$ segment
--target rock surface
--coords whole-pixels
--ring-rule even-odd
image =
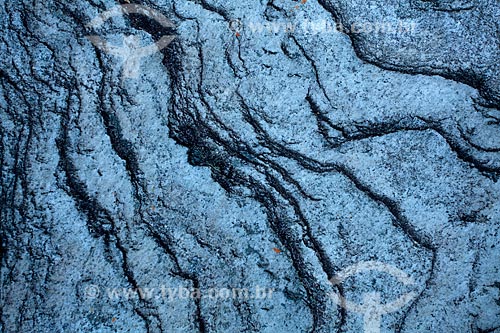
[[[381,332],[500,332],[500,182],[500,93],[499,2],[494,0],[428,1],[260,0],[166,0],[119,3],[107,0],[39,1],[1,1],[0,78],[1,225],[0,328],[5,332],[366,332],[378,325]],[[366,307],[378,298],[383,305],[409,294],[408,300],[383,311],[380,304],[369,313]],[[132,57],[137,46],[160,44],[162,50]],[[399,31],[368,31],[382,24],[396,26],[407,24]],[[103,13],[119,5],[122,11],[93,22]],[[99,36],[115,47],[104,47],[88,36]],[[128,54],[119,52],[122,41],[128,41]],[[351,303],[366,305],[356,312]]]

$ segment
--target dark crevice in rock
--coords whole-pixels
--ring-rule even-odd
[[[89,230],[92,235],[96,237],[104,236],[109,230],[112,223],[112,218],[105,208],[103,208],[97,200],[89,196],[86,186],[79,178],[77,174],[77,168],[72,161],[70,156],[71,154],[69,139],[69,128],[70,116],[66,114],[61,115],[60,134],[56,141],[56,143],[59,153],[59,161],[58,166],[64,176],[65,184],[62,188],[75,202],[78,209],[86,218]]]
[[[262,136],[264,140],[262,144],[268,147],[279,155],[287,157],[294,160],[307,169],[318,173],[333,172],[337,172],[343,175],[352,182],[355,187],[375,202],[382,205],[393,217],[393,224],[400,229],[418,246],[428,251],[432,254],[432,258],[429,276],[426,282],[427,287],[430,284],[434,275],[434,268],[436,260],[436,247],[432,243],[427,235],[423,235],[415,230],[415,229],[407,219],[395,201],[384,195],[377,193],[355,176],[354,172],[343,165],[333,163],[325,164],[306,157],[284,146],[273,141],[256,121],[253,119],[251,123],[255,130]],[[406,313],[412,308],[423,294],[423,291],[412,304]],[[247,118],[252,119],[251,115],[247,112]],[[405,315],[402,323],[398,326],[402,327],[404,324]]]
[[[459,125],[455,125],[457,133],[457,136],[452,133],[452,126],[445,127],[441,122],[431,119],[418,116],[373,123],[355,123],[350,127],[355,127],[357,131],[347,130],[342,124],[334,124],[322,111],[310,93],[307,94],[306,99],[314,116],[317,120],[318,129],[330,148],[337,148],[349,142],[384,136],[404,131],[424,131],[431,130],[443,138],[459,159],[481,172],[486,177],[497,180],[500,174],[500,166],[488,159],[478,157],[473,151],[488,153],[496,153],[500,152],[500,148],[484,148],[474,143],[465,134]],[[329,134],[332,129],[338,134],[334,138]]]
[[[278,200],[266,187],[253,177],[241,174],[232,167],[229,159],[217,154],[225,152],[234,157],[239,158],[253,166],[258,170],[278,167],[264,164],[261,156],[257,154],[238,138],[236,134],[221,121],[210,109],[208,102],[204,101],[203,92],[199,83],[198,90],[201,100],[214,121],[224,130],[230,133],[231,141],[224,140],[219,134],[206,123],[201,121],[195,106],[193,106],[182,90],[183,84],[183,79],[178,68],[168,66],[172,82],[172,90],[176,93],[171,101],[169,120],[170,136],[180,144],[189,148],[189,162],[195,165],[202,165],[211,167],[213,178],[225,189],[231,194],[237,186],[245,186],[253,192],[254,198],[266,208],[270,226],[290,255],[293,264],[308,294],[308,304],[314,319],[314,330],[326,325],[324,310],[327,300],[326,292],[322,291],[316,279],[306,268],[299,241],[288,228],[289,220],[286,214],[279,212],[281,205]],[[281,168],[277,168],[279,172],[292,183],[298,184]],[[169,57],[175,59],[175,55],[170,52]],[[204,57],[200,51],[200,58]],[[201,75],[200,80],[204,79]]]
[[[150,316],[157,316],[148,307],[147,301],[140,297],[138,292],[140,287],[135,278],[133,271],[128,264],[128,251],[121,238],[114,219],[108,211],[94,198],[89,195],[85,184],[79,178],[77,174],[78,170],[71,158],[71,144],[69,136],[70,129],[71,107],[71,98],[72,91],[70,91],[67,106],[67,112],[61,116],[61,123],[60,134],[56,141],[59,153],[59,167],[64,175],[66,186],[62,187],[75,202],[79,210],[85,215],[89,230],[95,237],[103,237],[108,247],[113,242],[121,255],[121,267],[126,279],[134,289],[138,296],[139,301],[142,302],[145,308],[134,306],[134,311],[144,320],[149,333],[151,330],[151,320]]]
[[[497,92],[492,91],[487,84],[487,80],[485,76],[477,73],[473,70],[467,70],[460,69],[452,70],[445,68],[436,68],[432,66],[412,66],[392,63],[385,59],[374,59],[367,55],[362,48],[363,42],[360,35],[352,32],[342,31],[350,38],[352,46],[357,56],[362,60],[368,63],[383,69],[411,75],[415,75],[420,74],[430,76],[440,76],[444,78],[468,85],[478,90],[483,97],[496,108],[500,110],[500,97]],[[326,0],[318,0],[318,2],[326,11],[330,13],[335,22],[342,25],[346,24],[347,20],[343,17],[342,12],[337,9]]]
[[[101,106],[99,110],[101,116],[113,149],[117,155],[123,160],[129,177],[134,190],[133,196],[137,206],[136,211],[141,220],[147,227],[150,235],[169,257],[174,263],[176,270],[173,274],[186,280],[190,281],[195,289],[199,291],[200,285],[199,279],[194,274],[190,273],[184,272],[179,261],[178,256],[173,249],[174,247],[174,241],[167,235],[157,233],[149,220],[149,217],[145,216],[143,208],[145,205],[143,201],[147,199],[147,192],[146,187],[141,177],[142,173],[134,149],[133,144],[124,138],[122,132],[119,122],[112,110],[112,108],[106,107],[109,92],[105,91],[106,82],[103,78],[100,94]],[[197,297],[193,299],[196,307],[194,318],[199,331],[206,332],[206,323],[202,313],[201,299]],[[144,30],[150,34],[149,28],[156,32],[156,39],[168,31],[158,32],[157,28],[151,26],[149,21],[145,22],[142,16],[138,16],[130,22],[135,28]],[[103,73],[105,73],[105,67],[99,57],[99,59]],[[157,314],[159,326],[162,324]]]
[[[442,137],[447,143],[451,149],[456,155],[460,159],[469,164],[479,171],[483,173],[485,176],[497,181],[500,175],[500,167],[492,166],[489,160],[481,160],[474,156],[468,147],[465,147],[457,138],[452,136],[443,126],[443,125],[434,121],[422,118],[418,118],[428,123],[429,127]]]

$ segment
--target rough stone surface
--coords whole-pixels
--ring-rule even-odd
[[[433,1],[271,0],[166,0],[135,2],[165,15],[176,27],[171,29],[142,14],[115,16],[96,28],[88,24],[101,13],[120,4],[109,0],[40,1],[0,1],[0,92],[1,212],[0,329],[6,332],[363,332],[366,316],[338,302],[338,296],[360,305],[377,291],[384,305],[409,292],[415,297],[381,316],[380,332],[500,332],[500,163],[499,2],[494,0]],[[174,33],[176,38],[159,52],[140,58],[138,77],[127,77],[121,58],[100,49],[86,37],[96,34],[118,46],[125,36],[136,35],[140,45],[148,45]],[[332,31],[329,26],[364,24],[414,22],[414,30],[398,32]],[[341,278],[352,265],[374,262],[403,271],[413,283],[407,283],[375,267]],[[249,298],[223,294],[247,287]]]
[[[478,88],[488,104],[492,103],[498,107],[500,103],[498,97],[500,93],[500,46],[498,36],[500,32],[500,3],[496,1],[464,0],[435,0],[387,1],[381,6],[369,1],[318,0],[339,21],[348,28],[357,23],[354,30],[360,30],[364,23],[390,23],[394,27],[414,25],[413,34],[398,34],[398,38],[387,38],[387,34],[370,32],[370,29],[349,34],[353,40],[353,44],[359,56],[384,68],[404,72],[431,75],[440,75]]]

